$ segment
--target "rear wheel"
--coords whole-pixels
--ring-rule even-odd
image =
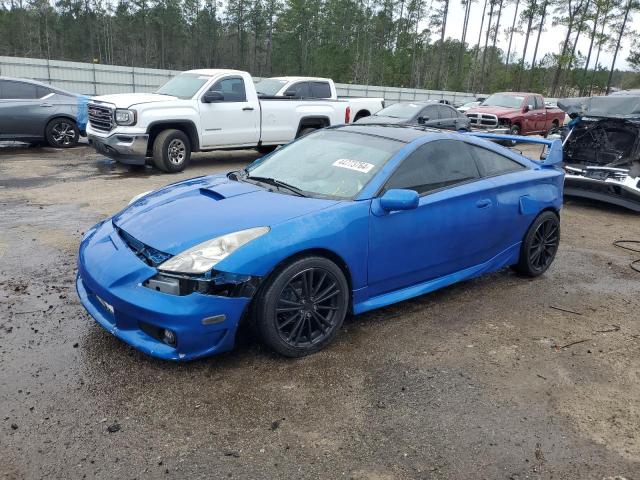
[[[79,131],[74,121],[67,118],[55,118],[48,123],[45,129],[45,137],[48,144],[55,148],[69,148],[77,145],[79,137]]]
[[[155,166],[162,171],[169,173],[181,172],[189,164],[191,157],[191,148],[188,136],[180,130],[173,129],[169,129],[161,132],[155,139],[153,146],[153,161]]]
[[[558,215],[550,211],[544,211],[535,219],[526,234],[521,247],[519,262],[514,267],[515,270],[525,275],[533,277],[539,276],[546,271],[554,260],[559,245],[560,237],[560,223]]]
[[[290,357],[300,357],[314,353],[325,347],[335,338],[346,316],[349,300],[348,283],[342,271],[336,264],[324,257],[310,256],[294,261],[273,273],[259,293],[253,310],[254,322],[261,337],[266,344],[280,354]]]
[[[307,128],[302,128],[298,134],[297,138],[299,138],[309,134],[318,129],[314,127],[305,127]]]

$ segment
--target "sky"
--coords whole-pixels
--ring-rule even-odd
[[[552,15],[547,17],[545,31],[542,35],[537,58],[539,60],[547,53],[558,53],[567,31],[563,26],[552,27]],[[461,37],[464,18],[464,9],[459,0],[452,0],[449,7],[450,11],[447,22],[446,36],[459,39]],[[484,2],[481,0],[471,6],[471,19],[468,30],[467,43],[474,46],[477,42],[480,26],[482,10]],[[504,8],[500,22],[500,31],[497,44],[506,53],[508,46],[508,37],[504,34],[504,30],[512,26],[515,5],[512,4]],[[621,48],[616,61],[616,69],[629,69],[626,59],[630,51],[631,42],[623,37]],[[590,32],[588,27],[583,29],[576,49],[586,56],[590,41]],[[512,49],[518,52],[517,58],[519,58],[524,47],[524,35],[514,35]],[[599,63],[608,68],[613,58],[613,53],[603,51],[600,56]],[[626,31],[640,31],[640,14],[636,14],[632,21],[628,25]],[[535,45],[535,36],[531,36],[527,50],[526,61],[531,62]],[[488,19],[488,15],[485,19],[481,44],[484,45],[485,33]],[[591,67],[595,59],[595,46],[591,61]],[[522,9],[522,0],[518,15]],[[495,15],[491,24],[495,23]]]

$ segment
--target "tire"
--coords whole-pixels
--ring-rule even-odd
[[[64,117],[52,119],[47,125],[45,129],[45,137],[46,141],[51,147],[58,148],[70,148],[75,146],[78,144],[79,132],[75,121]]]
[[[515,124],[510,127],[509,134],[512,135],[520,135],[521,130],[519,125]],[[514,139],[513,141],[509,141],[509,146],[514,146],[518,143]]]
[[[191,148],[190,141],[187,135],[180,130],[174,129],[168,129],[159,133],[155,139],[153,146],[153,164],[160,170],[169,173],[175,173],[184,170],[190,162],[191,156]]]
[[[276,145],[267,145],[265,146],[258,146],[256,149],[258,152],[264,155],[268,154],[274,151],[278,146]]]
[[[553,120],[551,126],[549,130],[544,133],[544,138],[546,138],[553,132],[557,131],[558,127],[559,129],[559,124],[557,120]]]
[[[521,248],[519,262],[513,266],[514,270],[524,275],[531,277],[536,277],[544,273],[549,267],[553,261],[557,252],[560,239],[560,221],[558,215],[551,211],[544,211],[535,219],[529,228],[524,238]]]
[[[296,138],[299,138],[309,134],[318,129],[314,127],[307,127],[302,129],[301,129]]]
[[[252,310],[253,322],[263,342],[277,353],[289,357],[301,357],[315,353],[331,343],[338,333],[347,313],[349,302],[349,290],[348,283],[341,269],[327,258],[315,256],[307,256],[291,262],[277,269],[267,280],[256,296],[254,306]]]

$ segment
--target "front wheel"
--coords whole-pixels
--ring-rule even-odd
[[[521,132],[521,130],[519,125],[511,125],[509,133],[510,135],[519,136]],[[515,146],[517,143],[517,141],[513,140],[509,142],[509,146]]]
[[[175,173],[184,170],[189,163],[191,158],[191,148],[188,136],[180,130],[173,129],[169,129],[161,132],[155,139],[153,146],[153,161],[156,168],[168,173]]]
[[[316,352],[328,345],[336,336],[347,313],[349,301],[349,290],[347,281],[341,269],[333,262],[323,257],[309,256],[295,261],[279,269],[269,278],[256,299],[253,311],[254,322],[261,337],[265,343],[279,354],[289,357],[302,357]]]
[[[58,148],[69,148],[77,145],[79,137],[79,131],[74,121],[67,118],[57,118],[50,121],[47,125],[45,131],[45,137],[47,142],[51,147]]]
[[[544,211],[535,219],[526,234],[521,247],[519,262],[514,267],[515,270],[523,274],[531,277],[535,277],[540,275],[546,271],[554,260],[559,245],[560,237],[560,222],[557,214],[550,211]]]

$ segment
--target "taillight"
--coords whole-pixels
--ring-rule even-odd
[[[346,110],[345,111],[345,124],[349,123],[350,121],[350,117],[351,111],[350,106],[347,106]]]

